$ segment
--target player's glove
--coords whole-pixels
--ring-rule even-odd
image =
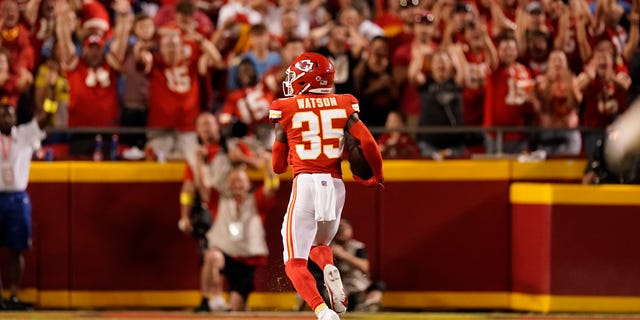
[[[372,177],[366,180],[363,179],[355,175],[353,175],[353,179],[358,183],[367,187],[375,187],[384,188],[384,178],[380,177]]]

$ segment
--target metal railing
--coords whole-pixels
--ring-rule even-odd
[[[491,133],[495,135],[495,153],[501,154],[504,148],[504,138],[506,134],[512,133],[535,134],[546,132],[563,132],[579,130],[582,133],[602,133],[605,129],[581,127],[568,129],[569,128],[544,128],[532,126],[497,126],[493,127],[473,126],[460,126],[456,127],[444,126],[425,126],[421,127],[399,129],[394,131],[411,134],[431,133],[434,134],[452,134],[469,133],[484,134]],[[52,133],[81,134],[150,134],[148,133],[165,134],[179,132],[175,129],[163,128],[131,127],[75,127],[73,128],[47,128],[45,132]],[[384,127],[368,127],[373,134],[382,134],[392,131]]]

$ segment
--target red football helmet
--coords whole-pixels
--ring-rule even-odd
[[[294,60],[286,71],[286,78],[283,82],[283,91],[285,96],[291,96],[306,93],[314,93],[323,94],[332,92],[335,70],[333,64],[323,55],[316,53],[306,52],[299,56]]]

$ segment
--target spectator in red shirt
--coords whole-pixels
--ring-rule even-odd
[[[10,57],[10,53],[5,49],[0,47],[0,98],[2,103],[10,105],[16,107],[20,91],[17,86],[17,82],[18,78],[13,71],[11,66]]]
[[[32,0],[27,3],[24,13],[23,11],[24,20],[31,31],[30,41],[34,51],[35,59],[35,66],[39,65],[42,61],[41,52],[44,42],[54,36],[55,14],[54,15],[55,5],[55,0]]]
[[[583,125],[588,128],[601,129],[601,132],[586,132],[583,138],[587,155],[592,155],[596,147],[597,140],[603,138],[605,128],[620,114],[625,111],[627,106],[626,95],[631,82],[627,69],[616,52],[612,43],[607,40],[602,40],[595,47],[591,61],[585,67],[585,71],[579,76],[580,82],[580,88],[584,93],[585,106],[582,115]]]
[[[147,145],[157,155],[161,155],[169,159],[183,159],[196,144],[195,121],[200,111],[199,76],[207,73],[209,67],[222,65],[222,60],[220,54],[212,43],[201,36],[195,35],[189,35],[200,44],[199,48],[194,45],[186,45],[178,32],[170,32],[160,37],[159,54],[153,54],[147,50],[141,50],[136,54],[137,58],[144,66],[145,72],[149,74],[149,91],[148,126],[154,128],[166,128],[177,129],[180,133],[155,133],[149,135]]]
[[[72,39],[72,31],[65,21],[67,16],[74,13],[64,12],[58,15],[56,23],[56,33],[60,50],[60,63],[69,84],[69,103],[68,110],[69,114],[68,123],[69,127],[111,127],[119,124],[119,111],[117,82],[126,50],[128,37],[133,21],[133,17],[129,12],[128,0],[119,0],[122,10],[117,21],[115,36],[109,50],[105,52],[105,40],[102,36],[95,34],[84,39],[81,55],[77,55]],[[74,155],[81,155],[88,154],[93,151],[93,141],[91,136],[85,135],[78,135],[71,138],[70,153]]]
[[[423,11],[413,17],[413,29],[414,37],[412,42],[402,45],[394,52],[392,60],[394,82],[398,85],[401,92],[401,110],[407,117],[407,126],[414,129],[418,124],[420,109],[420,101],[417,88],[411,81],[408,81],[408,69],[411,61],[419,57],[424,60],[422,72],[429,72],[430,57],[437,48],[438,44],[432,40],[435,33],[434,18],[432,14],[426,11]]]
[[[533,113],[532,104],[535,100],[534,91],[534,83],[527,68],[516,61],[518,54],[516,40],[513,35],[506,33],[498,37],[497,44],[499,66],[487,76],[486,87],[486,93],[484,107],[484,125],[488,127],[495,126],[522,126],[527,125],[527,117]],[[527,150],[527,142],[521,133],[506,133],[504,137],[503,153],[519,153]],[[495,135],[488,134],[486,140],[486,152],[491,153],[496,153]]]
[[[17,83],[20,90],[26,89],[33,81],[32,71],[34,70],[34,66],[35,60],[33,48],[30,42],[28,29],[19,23],[20,16],[18,4],[15,0],[5,0],[0,5],[0,26],[1,30],[0,45],[10,53],[10,63],[18,76]]]
[[[220,115],[220,121],[223,126],[230,124],[234,118],[239,120],[248,126],[251,134],[255,134],[259,141],[263,142],[263,147],[270,148],[272,144],[272,126],[268,118],[270,104],[275,98],[272,92],[267,89],[262,82],[259,82],[255,66],[251,60],[244,58],[238,66],[237,78],[236,80],[238,89],[230,93]]]
[[[486,24],[482,21],[477,23],[475,22],[467,23],[464,29],[464,41],[454,45],[450,51],[461,63],[462,71],[464,73],[463,94],[463,125],[478,126],[483,125],[484,107],[484,102],[486,91],[486,78],[489,71],[497,65],[497,52],[492,40],[489,36]],[[481,145],[484,141],[484,134],[468,134],[467,145]]]

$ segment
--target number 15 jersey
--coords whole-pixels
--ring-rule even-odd
[[[341,178],[341,158],[344,136],[344,129],[347,122],[352,113],[359,112],[359,105],[357,99],[349,94],[304,94],[276,100],[271,104],[269,115],[271,121],[280,123],[287,135],[289,151],[289,162],[293,167],[294,176],[300,173],[328,173],[337,178]]]

